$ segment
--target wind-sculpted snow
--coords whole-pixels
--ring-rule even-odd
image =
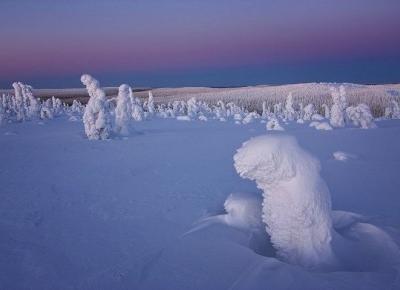
[[[257,187],[263,190],[263,220],[266,224],[266,229],[280,257],[285,261],[310,268],[321,268],[335,266],[336,260],[331,248],[332,233],[331,204],[329,191],[325,183],[319,175],[320,166],[318,161],[299,147],[295,139],[287,136],[261,136],[252,139],[243,144],[234,157],[236,170],[241,177],[253,180],[257,183]]]

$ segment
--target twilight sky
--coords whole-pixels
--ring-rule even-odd
[[[138,86],[180,86],[199,85],[222,86],[323,81],[343,81],[365,83],[400,82],[400,0],[129,0],[0,0],[0,88],[10,87],[12,81],[19,80],[30,83],[35,87],[57,87],[80,86],[79,77],[83,72],[92,74],[101,81],[102,85],[117,85],[123,82]]]

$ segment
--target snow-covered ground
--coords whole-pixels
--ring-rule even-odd
[[[72,122],[64,115],[55,119],[6,124],[0,128],[0,289],[352,289],[400,289],[400,267],[398,263],[400,235],[400,177],[400,120],[376,121],[377,128],[366,130],[348,127],[325,131],[294,122],[282,125],[286,131],[266,131],[266,124],[257,119],[245,125],[211,120],[207,122],[193,121],[182,122],[175,119],[155,119],[134,123],[134,131],[127,136],[101,141],[88,141],[82,122]],[[235,170],[233,157],[245,141],[259,135],[280,136],[294,136],[300,146],[320,162],[320,177],[329,189],[333,211],[333,226],[338,234],[352,241],[352,247],[340,246],[338,256],[347,257],[337,268],[316,270],[296,265],[278,256],[267,235],[261,214],[263,193],[253,181],[242,179]],[[297,208],[288,205],[288,214]]]

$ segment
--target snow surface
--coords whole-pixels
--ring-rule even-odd
[[[347,128],[322,132],[294,122],[285,125],[285,131],[266,131],[265,125],[257,121],[239,127],[232,121],[180,122],[175,119],[156,119],[135,123],[135,132],[124,138],[94,142],[86,139],[82,122],[70,122],[67,115],[48,121],[5,124],[0,127],[0,289],[366,289],[400,289],[399,246],[400,203],[398,169],[400,162],[400,120],[379,121],[376,130],[363,130]],[[262,193],[253,182],[241,178],[235,171],[232,158],[242,143],[253,137],[266,134],[294,136],[300,146],[318,159],[321,165],[320,177],[327,183],[332,201],[332,224],[341,239],[335,241],[335,253],[346,266],[336,271],[312,271],[286,262],[279,257],[265,230],[265,226],[259,219]],[[350,162],[336,162],[331,153],[339,150],[358,156]]]

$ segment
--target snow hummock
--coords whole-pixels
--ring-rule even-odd
[[[253,138],[243,144],[234,157],[235,167],[240,176],[255,181],[257,185],[263,192],[263,220],[266,224],[266,229],[281,259],[295,265],[299,265],[309,268],[322,268],[335,266],[336,262],[331,246],[332,234],[331,203],[329,190],[319,174],[320,168],[319,162],[307,152],[300,148],[295,138],[287,136],[271,136],[267,135]]]
[[[342,161],[346,161],[350,158],[355,158],[357,157],[353,154],[348,153],[341,151],[337,151],[333,153],[333,156],[335,160]]]

